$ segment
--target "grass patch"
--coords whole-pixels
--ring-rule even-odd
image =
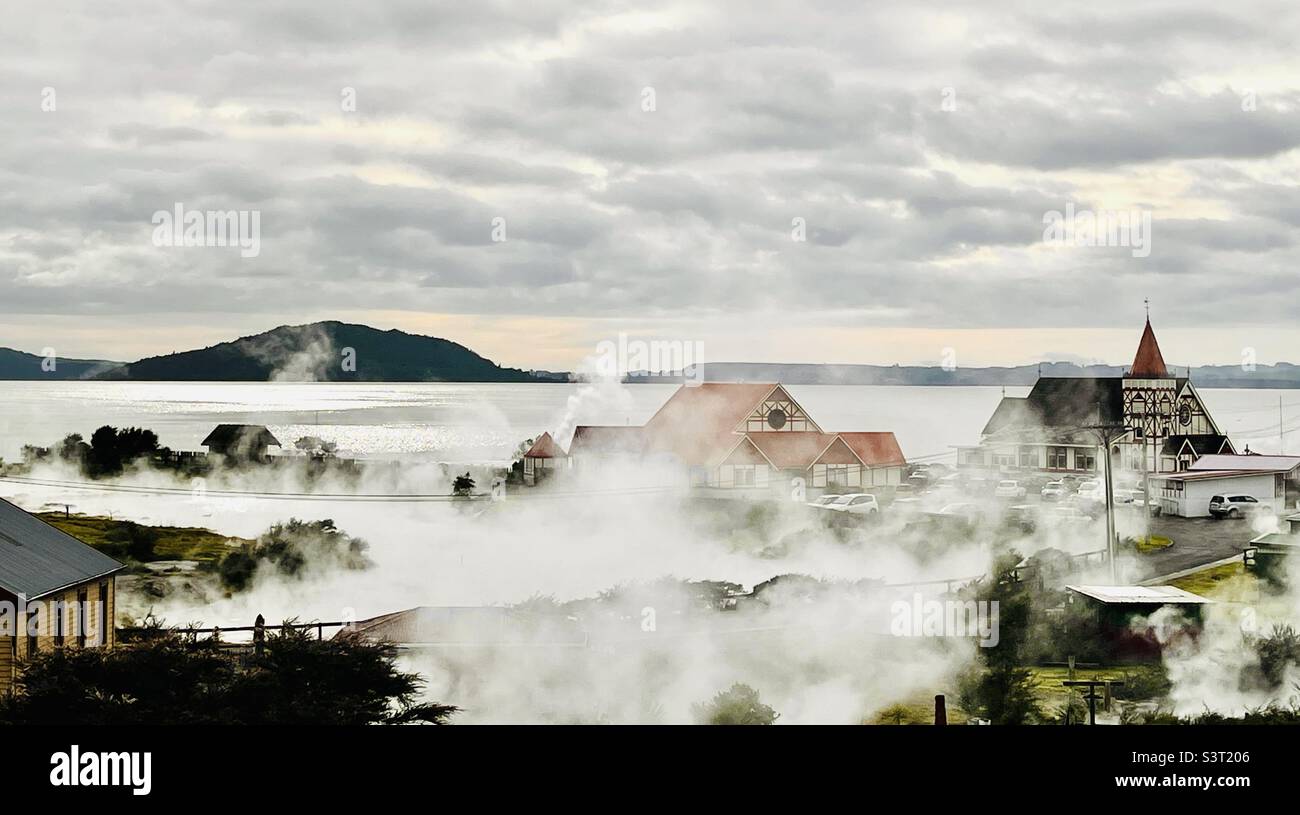
[[[1149,537],[1128,539],[1129,544],[1134,546],[1139,554],[1144,554],[1164,549],[1173,545],[1173,540],[1165,536],[1153,535]]]
[[[1069,669],[1064,666],[1028,666],[1032,680],[1035,684],[1035,696],[1044,709],[1063,709],[1073,694],[1078,697],[1078,692],[1062,685],[1063,680],[1071,679]],[[1124,679],[1124,669],[1117,667],[1089,668],[1075,667],[1073,679],[1080,680]]]
[[[140,563],[167,560],[190,560],[213,565],[233,549],[253,541],[230,537],[202,528],[151,526],[99,516],[79,515],[66,516],[62,513],[47,512],[36,515],[42,520],[89,545],[117,559]],[[149,541],[133,546],[131,541]]]
[[[932,697],[927,699],[917,699],[889,706],[868,719],[863,723],[881,725],[934,725],[934,703]],[[946,700],[946,717],[948,725],[964,725],[969,718],[967,714],[954,706],[955,695],[949,695]]]
[[[1239,560],[1234,562],[1201,570],[1185,576],[1169,581],[1169,585],[1206,597],[1210,597],[1218,591],[1227,582],[1236,578],[1248,576],[1243,563]]]

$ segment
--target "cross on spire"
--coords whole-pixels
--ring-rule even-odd
[[[1149,322],[1150,311],[1149,306],[1149,298],[1144,298],[1144,304],[1146,312],[1146,317]]]

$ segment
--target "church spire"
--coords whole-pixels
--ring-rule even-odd
[[[1143,334],[1132,366],[1127,376],[1133,378],[1160,379],[1168,378],[1169,374],[1149,319],[1149,305],[1148,315]]]

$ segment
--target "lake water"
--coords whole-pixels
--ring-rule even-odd
[[[564,435],[576,424],[643,424],[673,392],[676,385],[630,385],[405,383],[162,383],[85,382],[0,382],[0,457],[16,461],[23,444],[51,445],[71,431],[87,437],[100,425],[148,427],[156,432],[163,444],[177,450],[196,450],[213,426],[221,422],[266,424],[285,445],[307,434],[335,442],[343,454],[373,458],[413,457],[452,462],[497,462],[509,459],[519,442],[545,430]],[[950,453],[953,445],[972,444],[1003,393],[1024,396],[1028,388],[967,387],[843,386],[789,386],[790,392],[825,430],[889,430],[895,432],[905,454],[913,459]],[[1300,392],[1264,390],[1202,390],[1212,414],[1237,445],[1272,453],[1279,449],[1278,406],[1281,397],[1288,429],[1300,423]],[[1291,452],[1300,451],[1300,435],[1290,432]]]

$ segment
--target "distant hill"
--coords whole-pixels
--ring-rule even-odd
[[[145,381],[375,381],[532,382],[538,379],[523,370],[502,367],[452,341],[391,330],[384,331],[362,325],[331,321],[295,326],[281,326],[270,331],[201,349],[148,358],[100,373],[102,379]]]
[[[705,380],[724,382],[747,381],[792,384],[910,385],[914,386],[1001,385],[1032,386],[1039,376],[1054,377],[1107,377],[1122,376],[1125,366],[1097,365],[1082,366],[1063,362],[1006,367],[976,367],[947,370],[941,367],[792,363],[755,363],[717,362],[704,364]],[[1273,365],[1257,365],[1254,371],[1247,371],[1238,366],[1204,366],[1191,368],[1192,381],[1201,388],[1300,388],[1300,367],[1286,362]],[[639,374],[625,378],[630,382],[653,383],[675,383],[685,380],[681,375]],[[1176,365],[1171,373],[1186,377],[1188,368]]]
[[[117,362],[98,360],[69,359],[57,358],[53,360],[53,370],[46,370],[50,365],[43,365],[45,358],[39,355],[26,353],[7,348],[0,347],[0,380],[70,380],[90,378],[97,374],[121,365]]]

